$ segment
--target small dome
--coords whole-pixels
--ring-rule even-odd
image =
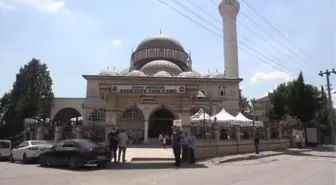
[[[171,76],[168,72],[164,71],[160,71],[158,72],[153,76],[158,77],[171,77]]]
[[[105,70],[101,72],[100,71],[99,75],[104,76],[117,76],[121,74],[114,70]]]
[[[173,63],[169,61],[165,60],[155,60],[148,63],[141,67],[140,71],[141,71],[148,75],[153,75],[160,71],[165,71],[174,76],[178,75],[178,74],[182,73],[182,71],[180,67]]]
[[[225,78],[225,77],[224,73],[213,73],[208,77],[211,78]]]
[[[200,78],[201,76],[201,74],[195,71],[186,71],[188,72],[183,72],[178,75],[180,77],[195,78]]]
[[[203,74],[203,78],[208,78],[212,75],[214,74],[210,72],[208,73],[204,75]]]
[[[127,75],[130,71],[130,69],[128,68],[126,68],[120,71],[120,75]]]
[[[153,35],[148,37],[141,42],[136,49],[137,51],[145,49],[159,48],[166,49],[171,49],[180,51],[184,51],[184,49],[180,42],[173,38],[173,37],[166,35],[160,34],[158,35]]]
[[[127,76],[147,76],[141,71],[137,70],[133,70],[126,75]]]

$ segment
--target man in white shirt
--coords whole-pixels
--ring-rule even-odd
[[[119,145],[118,158],[118,162],[120,162],[121,152],[122,154],[123,162],[126,162],[125,156],[126,156],[127,141],[129,140],[127,133],[123,130],[118,134]]]

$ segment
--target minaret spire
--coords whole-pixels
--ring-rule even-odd
[[[160,36],[162,33],[162,29],[160,29]]]

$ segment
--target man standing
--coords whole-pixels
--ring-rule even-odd
[[[125,162],[126,162],[125,156],[126,156],[127,141],[129,140],[127,133],[123,130],[121,130],[121,131],[118,135],[119,145],[118,158],[118,162],[120,162],[121,152],[122,154],[122,161]]]
[[[114,160],[114,162],[117,162],[117,156],[118,140],[117,133],[114,129],[109,135],[109,143],[110,151],[112,152]]]
[[[188,155],[189,157],[188,152],[188,141],[189,137],[187,132],[185,132],[182,138],[182,160],[183,162],[187,162],[188,160]]]
[[[259,154],[259,149],[260,135],[260,131],[258,128],[255,133],[254,142],[255,146],[255,150],[256,154]]]
[[[196,138],[194,134],[190,134],[189,138],[188,139],[188,145],[189,153],[188,151],[189,157],[189,162],[190,164],[194,164],[195,162],[195,152]]]
[[[178,133],[175,129],[172,136],[172,147],[174,155],[175,161],[174,165],[176,166],[180,166],[181,160],[180,156],[181,154],[181,135],[182,134]]]

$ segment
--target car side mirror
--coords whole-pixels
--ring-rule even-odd
[[[57,147],[55,145],[50,148],[52,150],[53,150]]]

